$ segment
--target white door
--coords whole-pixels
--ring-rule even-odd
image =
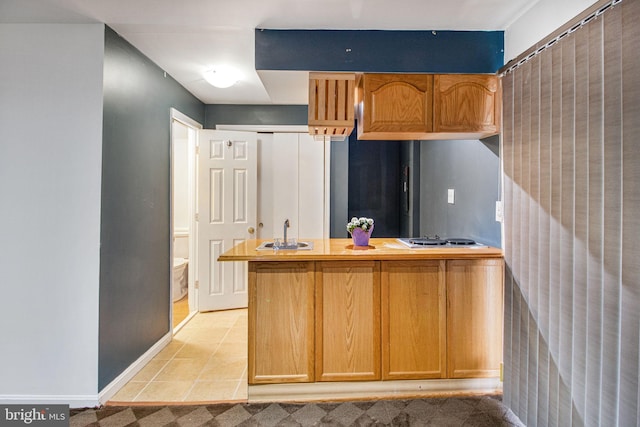
[[[218,256],[227,250],[246,239],[254,238],[253,231],[256,227],[257,181],[257,134],[250,132],[200,130],[198,134],[199,146],[198,255],[199,259],[198,272],[198,291],[199,311],[208,311],[247,307],[247,262],[217,262]]]
[[[322,239],[328,236],[328,200],[327,196],[328,182],[328,173],[325,175],[328,162],[325,158],[329,144],[318,140],[308,134],[299,134],[298,167],[298,180],[299,184],[298,193],[298,234],[300,238]]]
[[[262,226],[259,230],[259,238],[270,239],[277,237],[282,238],[284,233],[284,221],[289,218],[288,236],[300,239],[321,239],[326,237],[328,214],[326,210],[328,205],[325,201],[326,178],[325,145],[324,141],[318,141],[308,134],[288,133],[276,133],[272,135],[261,134],[259,145],[259,191],[258,214],[259,222]]]

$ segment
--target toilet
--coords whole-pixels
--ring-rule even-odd
[[[188,260],[183,258],[174,258],[173,267],[173,280],[172,297],[172,301],[175,302],[183,298],[187,294],[188,290]]]

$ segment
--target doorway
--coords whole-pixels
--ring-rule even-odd
[[[197,246],[196,242],[197,230],[196,212],[197,194],[197,157],[196,150],[198,129],[202,129],[202,125],[198,123],[176,110],[171,109],[171,118],[171,242],[170,246],[171,250],[171,310],[172,328],[174,335],[197,311],[197,293],[195,287],[195,279],[197,275]]]

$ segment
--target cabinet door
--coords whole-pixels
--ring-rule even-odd
[[[363,74],[362,79],[361,95],[363,104],[359,112],[358,139],[395,139],[396,135],[400,139],[406,139],[411,136],[418,139],[425,134],[432,131],[432,116],[433,76],[424,74]]]
[[[498,377],[500,365],[502,361],[503,333],[503,259],[493,260],[453,260],[447,262],[447,370],[449,378],[494,377]]]
[[[500,82],[498,76],[488,75],[434,75],[434,132],[481,133],[485,136],[499,133],[500,128],[500,107],[501,103]]]
[[[382,298],[382,378],[386,380],[399,379],[445,378],[446,348],[446,303],[445,260],[423,260],[421,261],[403,261],[383,262],[381,268]]]
[[[325,381],[380,380],[380,287],[379,262],[371,261],[316,262],[316,381]]]
[[[249,262],[249,353],[248,357],[249,371],[248,380],[249,384],[296,382],[314,382],[314,330],[313,326],[314,316],[314,262]]]

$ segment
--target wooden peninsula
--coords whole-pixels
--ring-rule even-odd
[[[394,239],[372,238],[368,247],[354,247],[350,239],[313,240],[313,250],[256,250],[263,241],[247,240],[221,255],[218,261],[248,261],[249,317],[248,379],[250,400],[300,400],[336,398],[399,397],[454,393],[494,392],[501,389],[499,377],[502,358],[503,282],[503,251],[494,247],[410,249]]]

